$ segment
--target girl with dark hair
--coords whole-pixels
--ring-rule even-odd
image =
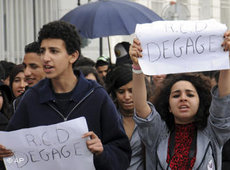
[[[134,105],[132,95],[132,89],[133,85],[132,78],[132,68],[130,64],[125,64],[116,67],[107,74],[105,83],[106,83],[107,90],[113,99],[121,116],[123,125],[126,133],[129,138],[130,143],[132,151],[131,160],[129,168],[126,170],[144,170],[144,154],[145,154],[144,150],[144,146],[141,140],[137,130],[137,127],[133,119],[134,111]]]
[[[144,76],[138,63],[137,58],[141,57],[142,48],[138,39],[134,39],[133,43],[130,48],[130,53],[133,63],[133,97],[135,109],[135,114],[134,119],[137,124],[139,133],[146,147],[146,154],[147,170],[160,169],[184,169],[188,170],[195,169],[221,169],[221,153],[223,145],[230,137],[230,70],[221,70],[220,73],[218,85],[213,88],[211,94],[209,94],[210,85],[208,81],[199,75],[193,74],[180,74],[171,76],[165,80],[164,85],[159,94],[154,106],[153,104],[146,101],[146,93]],[[230,51],[230,30],[224,34],[225,39],[223,43],[224,51]]]
[[[6,126],[7,126],[10,118],[11,118],[12,114],[10,104],[11,98],[12,98],[10,89],[9,88],[9,87],[2,82],[0,80],[0,130],[5,130]]]
[[[20,65],[17,65],[13,68],[11,73],[10,75],[10,79],[9,84],[11,91],[13,99],[12,104],[12,108],[14,113],[16,110],[16,108],[20,100],[17,100],[25,91],[28,84],[25,77],[24,70],[25,68],[23,64],[18,64]]]
[[[11,73],[10,76],[10,87],[14,98],[16,98],[25,92],[25,90],[28,84],[25,79],[24,69],[25,69],[24,65],[20,64],[18,65],[17,65],[13,68]]]
[[[104,85],[103,81],[99,76],[95,68],[91,66],[79,66],[76,68],[76,70],[80,70],[83,74],[85,78],[90,80],[94,80],[99,83],[99,84],[103,86]]]

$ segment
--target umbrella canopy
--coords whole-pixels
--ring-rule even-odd
[[[128,35],[133,34],[135,30],[136,24],[140,23],[149,23],[155,21],[161,20],[163,19],[151,10],[144,6],[130,1],[124,0],[99,0],[99,1],[86,4],[78,7],[69,12],[60,19],[67,22],[68,22],[76,26],[79,32],[83,37],[88,38],[92,38],[105,37],[113,35]]]

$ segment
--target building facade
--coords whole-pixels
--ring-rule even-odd
[[[51,21],[57,20],[72,9],[80,5],[95,1],[96,0],[24,0],[0,0],[0,60],[5,60],[17,63],[21,63],[24,55],[24,46],[37,39],[37,34],[42,25]],[[157,14],[165,19],[174,20],[180,19],[189,20],[197,20],[213,18],[220,22],[226,24],[229,28],[230,24],[230,0],[176,0],[172,1],[168,0],[132,0],[134,1],[148,7],[157,13]],[[103,38],[103,55],[111,55],[113,59],[112,60],[114,63],[114,55],[113,48],[117,42],[126,41],[132,42],[134,35],[129,36],[112,36],[108,38]],[[94,61],[100,55],[99,50],[99,39],[91,39],[85,41],[87,45],[81,49],[84,56],[92,58]],[[111,49],[111,54],[109,54],[109,45]]]

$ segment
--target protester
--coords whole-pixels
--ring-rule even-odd
[[[24,93],[27,86],[28,85],[25,79],[24,68],[25,70],[24,65],[21,64],[17,65],[12,69],[10,76],[9,86],[10,86],[12,92],[13,98],[16,98]]]
[[[153,84],[155,89],[156,88],[157,88],[161,86],[162,84],[162,83],[166,77],[168,75],[164,74],[161,74],[163,75],[153,75],[152,78]]]
[[[1,79],[3,80],[0,80],[4,82],[3,83],[9,86],[9,84],[10,74],[12,70],[16,64],[15,63],[3,60],[1,62],[0,60],[0,64],[4,70],[4,75]]]
[[[95,67],[96,63],[91,59],[87,57],[82,56],[81,55],[75,64],[74,67],[78,68],[80,66],[88,66]]]
[[[130,165],[128,169],[126,170],[144,170],[144,154],[145,154],[144,150],[144,146],[141,140],[137,130],[137,127],[133,119],[134,111],[134,105],[132,95],[132,68],[130,64],[124,64],[126,65],[118,66],[109,72],[106,77],[107,90],[109,94],[111,94],[112,97],[122,118],[124,127],[127,135],[129,138],[132,151],[132,153]]]
[[[40,57],[40,47],[38,43],[39,42],[32,42],[25,46],[25,53],[23,61],[23,65],[25,66],[25,70],[24,71],[26,79],[27,82],[29,87],[31,87],[38,83],[39,81],[45,77],[45,74],[43,70],[43,66]]]
[[[104,56],[101,56],[97,59],[96,64],[95,66],[99,76],[102,80],[104,80],[106,76],[110,66],[109,58]]]
[[[24,70],[25,80],[27,84],[28,87],[31,87],[38,83],[39,81],[45,77],[45,72],[44,74],[42,62],[40,58],[40,47],[38,43],[38,42],[35,41],[26,45],[24,50],[25,52],[24,58],[23,61]],[[17,106],[21,99],[21,95],[14,100],[12,104],[13,110],[14,113],[17,107]]]
[[[224,145],[222,151],[222,170],[228,170],[230,166],[230,153],[229,155],[230,151],[230,138]],[[219,71],[209,71],[211,72],[206,72],[203,74],[211,79],[211,86],[213,86],[217,85],[219,77]]]
[[[200,73],[210,78],[211,82],[211,86],[214,87],[216,84],[217,86],[219,75],[219,71],[205,71],[207,72],[202,72]]]
[[[163,82],[167,76],[166,74],[161,74],[163,75],[156,75],[148,76],[150,75],[145,75],[145,82],[147,89],[147,99],[150,100],[154,100],[156,95],[157,95],[161,88],[163,84]]]
[[[103,79],[102,81],[98,74],[95,68],[96,67],[88,66],[78,66],[76,69],[81,71],[86,79],[93,80],[97,81],[100,85],[104,86],[104,84]]]
[[[112,101],[103,87],[94,81],[86,80],[82,74],[78,71],[74,74],[72,67],[80,55],[80,38],[73,25],[60,21],[54,21],[43,26],[39,33],[38,39],[40,46],[41,58],[46,78],[42,80],[34,86],[29,88],[24,95],[17,109],[8,126],[8,130],[13,130],[34,127],[42,125],[49,125],[62,122],[84,116],[88,124],[89,132],[83,135],[83,138],[90,137],[86,144],[88,148],[94,155],[94,164],[96,169],[101,170],[125,170],[129,165],[131,151],[129,142],[122,125],[121,120]],[[0,148],[0,156],[4,157],[12,155],[11,150]]]
[[[5,71],[2,65],[0,63],[0,81],[3,82],[5,77]]]
[[[210,94],[208,87],[212,87],[201,76],[186,74],[170,76],[171,78],[165,83],[159,96],[155,107],[146,101],[146,94],[144,76],[138,64],[137,58],[142,56],[142,48],[138,39],[134,39],[129,52],[133,62],[133,93],[134,105],[136,110],[134,118],[138,126],[138,130],[146,148],[147,170],[158,169],[221,169],[221,153],[223,145],[230,137],[230,110],[230,70],[221,70],[219,78],[218,87],[216,85],[212,90],[212,98]],[[225,39],[222,45],[225,51],[230,51],[230,30],[224,34]],[[212,99],[211,105],[209,104]]]
[[[1,80],[0,82],[0,131],[5,130],[6,126],[7,126],[10,119],[12,115],[10,104],[11,98],[12,100],[11,92],[9,86],[5,85]]]
[[[222,151],[222,170],[228,170],[230,166],[230,153],[229,155],[230,151],[230,138],[224,145]],[[209,77],[211,80],[211,86],[213,86],[217,85],[219,77],[219,71],[212,71],[208,72],[205,72],[204,75]]]
[[[45,72],[44,74],[42,62],[40,58],[40,47],[38,43],[38,42],[35,41],[26,45],[24,50],[25,52],[24,58],[23,61],[25,78],[26,78],[26,82],[28,83],[28,87],[31,87],[38,83],[39,81],[45,77]],[[20,101],[22,96],[18,96],[15,100],[12,101],[12,114],[14,114],[18,105]],[[4,163],[0,162],[0,169],[5,169],[3,164]]]

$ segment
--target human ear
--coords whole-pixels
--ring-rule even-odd
[[[69,56],[71,56],[70,60],[69,60],[72,65],[79,57],[79,53],[76,49],[76,51]]]

